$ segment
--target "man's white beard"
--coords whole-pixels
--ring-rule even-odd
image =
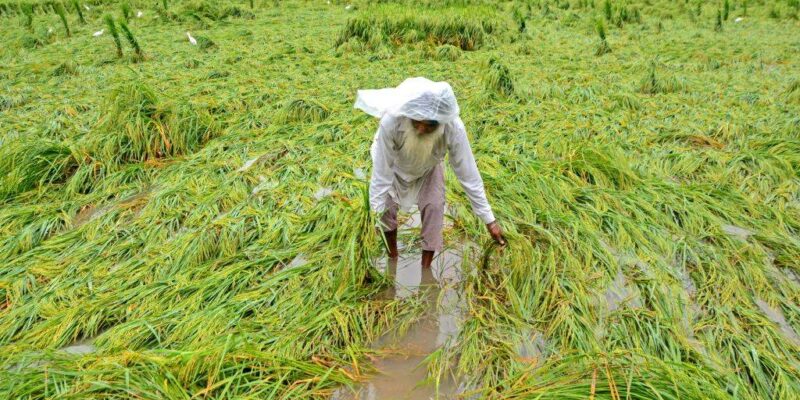
[[[441,124],[432,132],[425,134],[419,134],[408,119],[403,127],[404,133],[404,143],[401,149],[401,156],[404,160],[406,165],[423,166],[427,164],[433,156],[433,149],[439,139],[443,133],[443,124]]]

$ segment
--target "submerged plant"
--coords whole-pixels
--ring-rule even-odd
[[[113,18],[110,14],[104,15],[104,19],[106,26],[109,31],[109,33],[113,39],[116,47],[116,53],[118,58],[121,58],[123,55],[121,42],[117,28]]]

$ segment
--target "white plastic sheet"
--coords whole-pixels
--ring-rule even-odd
[[[433,120],[443,123],[447,123],[458,117],[460,110],[452,88],[447,82],[435,82],[423,77],[408,78],[395,88],[361,90],[357,91],[357,98],[354,106],[379,119],[386,113],[396,116],[403,116],[417,121],[426,120]]]

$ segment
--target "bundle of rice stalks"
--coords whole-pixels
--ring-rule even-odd
[[[596,25],[596,31],[599,36],[600,42],[597,49],[595,53],[596,56],[601,56],[611,52],[611,49],[606,39],[606,32],[605,27],[602,20],[597,20]]]
[[[76,64],[71,60],[67,60],[58,65],[53,71],[53,76],[67,76],[65,75],[78,76],[78,69]]]
[[[120,21],[120,27],[124,34],[130,45],[134,50],[135,57],[134,60],[135,62],[139,62],[144,60],[144,55],[142,51],[138,42],[124,21]]]
[[[787,87],[784,93],[784,98],[789,102],[800,104],[800,80],[796,79],[790,82]]]
[[[484,78],[484,85],[487,91],[494,94],[498,94],[504,96],[513,96],[515,93],[515,85],[509,69],[495,57],[493,56],[488,59],[487,71]]]
[[[684,82],[678,78],[673,76],[665,79],[656,75],[656,64],[652,63],[646,76],[641,81],[638,88],[638,92],[646,94],[662,94],[679,92],[687,90]]]
[[[44,138],[18,135],[9,135],[0,146],[0,185],[0,201],[6,201],[18,194],[42,185],[64,182],[77,166],[77,162],[68,146],[59,142]]]
[[[294,122],[320,122],[326,119],[330,113],[329,109],[320,103],[313,100],[297,99],[286,104],[280,112],[279,120],[289,123]]]
[[[493,18],[491,11],[481,14],[477,11],[451,10],[440,9],[429,12],[410,12],[406,9],[385,7],[377,9],[370,9],[349,20],[340,34],[336,43],[337,47],[353,37],[374,47],[381,43],[387,42],[394,44],[421,42],[430,42],[438,45],[449,44],[465,50],[475,50],[483,45],[487,36],[491,34],[496,30],[498,25]]]
[[[211,2],[203,0],[194,0],[183,4],[179,13],[186,16],[199,20],[206,19],[213,21],[220,21],[230,17],[252,19],[255,15],[251,12],[234,5],[229,6],[219,2]]]
[[[118,58],[121,58],[123,54],[122,50],[122,46],[118,30],[117,30],[115,22],[113,18],[110,14],[105,14],[103,18],[107,28],[114,42],[116,49],[116,54]]]
[[[462,53],[462,49],[452,45],[446,44],[436,48],[435,53],[435,57],[440,60],[455,61],[461,57]]]
[[[187,105],[175,105],[161,101],[158,95],[152,89],[140,82],[136,81],[120,85],[113,89],[106,100],[102,116],[97,129],[104,134],[98,136],[95,145],[95,153],[102,159],[115,164],[138,162],[189,153],[197,149],[204,143],[215,135],[217,131],[216,124],[208,113],[195,111]]]

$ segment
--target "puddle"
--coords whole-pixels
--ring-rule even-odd
[[[332,400],[354,400],[455,398],[462,389],[452,378],[442,379],[437,393],[434,383],[423,383],[427,377],[427,369],[424,363],[425,358],[442,346],[449,346],[458,335],[464,317],[465,309],[459,290],[462,277],[461,266],[462,262],[461,251],[450,249],[436,255],[431,268],[421,268],[420,252],[407,252],[396,260],[379,259],[377,269],[393,278],[394,285],[383,294],[390,298],[403,299],[420,295],[428,305],[419,320],[411,325],[405,335],[399,338],[389,333],[372,344],[373,348],[386,351],[387,355],[375,361],[373,366],[379,371],[354,393],[342,387],[333,394]]]
[[[333,193],[332,189],[331,189],[327,187],[321,187],[313,195],[314,199],[318,201],[325,197],[329,196]]]
[[[365,180],[366,178],[366,174],[363,168],[354,168],[353,172],[355,177],[360,180]]]
[[[784,274],[787,278],[788,279],[796,284],[800,285],[800,276],[794,271],[787,267],[784,267],[780,270],[782,270]]]
[[[514,337],[514,351],[521,360],[529,363],[537,367],[543,364],[544,358],[546,357],[547,343],[542,333],[529,329],[524,329],[519,335]]]
[[[726,224],[721,226],[722,231],[728,235],[736,238],[742,241],[747,241],[749,236],[753,235],[753,232],[741,227]]]
[[[77,343],[63,348],[61,350],[69,354],[80,355],[92,353],[96,351],[96,347],[91,344],[87,342],[86,343],[82,342]]]
[[[305,265],[309,262],[303,253],[299,253],[295,258],[293,258],[291,262],[285,266],[285,269],[291,269],[299,267]]]
[[[632,308],[638,308],[642,307],[642,303],[638,291],[631,287],[628,283],[626,278],[621,269],[619,269],[613,281],[609,285],[604,294],[605,299],[607,303],[607,308],[609,312],[615,311],[622,306],[627,304]]]
[[[254,195],[258,194],[259,192],[271,190],[278,186],[278,182],[272,180],[268,180],[263,176],[259,176],[260,183],[253,188],[251,194]]]
[[[771,306],[765,301],[759,298],[755,299],[756,304],[765,316],[778,326],[783,335],[796,345],[800,345],[800,338],[791,325],[787,322],[783,313],[779,308],[775,308]]]

